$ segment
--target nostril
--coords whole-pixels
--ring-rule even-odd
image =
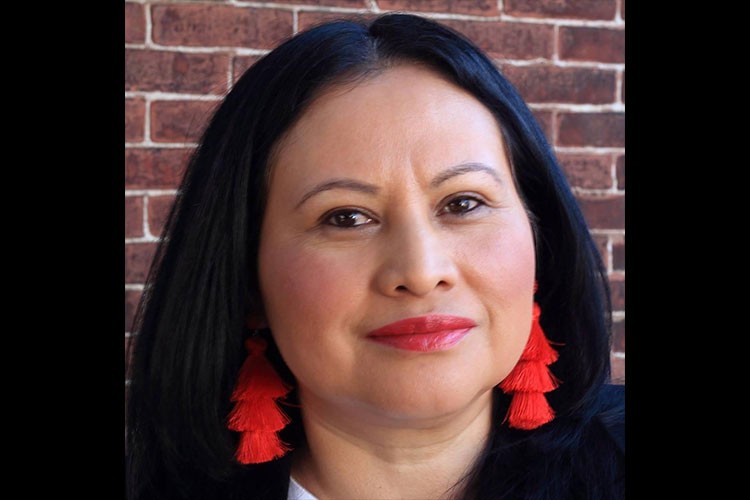
[[[403,285],[400,285],[396,287],[396,291],[407,291],[407,287]]]

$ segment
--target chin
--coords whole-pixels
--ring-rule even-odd
[[[473,405],[482,404],[485,399],[491,402],[491,391],[495,384],[474,382],[465,378],[462,380],[440,378],[420,384],[401,384],[394,387],[381,386],[376,390],[370,393],[366,399],[371,412],[396,421],[426,421],[437,420],[450,417],[465,410]]]

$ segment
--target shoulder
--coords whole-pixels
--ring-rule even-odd
[[[546,426],[523,437],[519,433],[508,431],[504,434],[508,441],[499,443],[487,463],[487,477],[499,478],[495,481],[489,480],[493,493],[509,489],[520,492],[512,498],[620,500],[624,498],[625,480],[625,410],[625,390],[623,386],[605,385],[596,389],[581,411],[574,415],[561,415]],[[500,498],[502,495],[482,494],[481,498]]]
[[[600,426],[605,432],[605,436],[610,439],[617,448],[621,454],[625,454],[625,385],[604,384],[599,393],[597,408],[594,420],[595,425]]]
[[[580,428],[579,439],[569,452],[572,482],[569,484],[570,498],[593,498],[611,500],[622,499],[624,495],[626,470],[625,459],[625,388],[621,385],[603,385],[599,391],[595,399],[590,418]]]

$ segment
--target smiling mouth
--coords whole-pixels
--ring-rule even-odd
[[[367,336],[369,340],[399,349],[418,352],[432,352],[448,350],[462,340],[476,326],[476,322],[468,318],[448,315],[429,315],[404,319],[384,326],[370,332]]]

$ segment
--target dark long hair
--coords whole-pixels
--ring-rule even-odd
[[[239,466],[233,459],[237,436],[226,428],[230,394],[244,356],[245,317],[261,309],[257,275],[257,253],[266,195],[268,167],[274,146],[316,96],[328,85],[364,78],[398,62],[427,65],[478,99],[498,118],[517,187],[534,220],[537,258],[538,301],[543,311],[541,321],[550,340],[559,343],[560,360],[550,367],[563,384],[547,396],[558,418],[535,431],[513,431],[500,425],[509,398],[495,390],[496,423],[486,448],[460,488],[466,498],[560,498],[576,484],[590,482],[586,490],[602,493],[612,474],[572,452],[586,440],[583,430],[594,414],[599,390],[609,377],[610,305],[606,274],[583,217],[544,134],[518,93],[477,47],[461,35],[437,23],[413,15],[387,14],[368,22],[338,21],[327,23],[294,36],[251,66],[219,105],[189,163],[154,259],[132,330],[137,333],[130,371],[127,429],[128,491],[132,498],[285,498],[290,464],[288,457],[259,466]],[[283,436],[295,445],[305,438],[298,412],[288,409],[293,419]],[[271,354],[281,373],[291,376],[271,342]],[[589,470],[582,477],[576,470]]]

